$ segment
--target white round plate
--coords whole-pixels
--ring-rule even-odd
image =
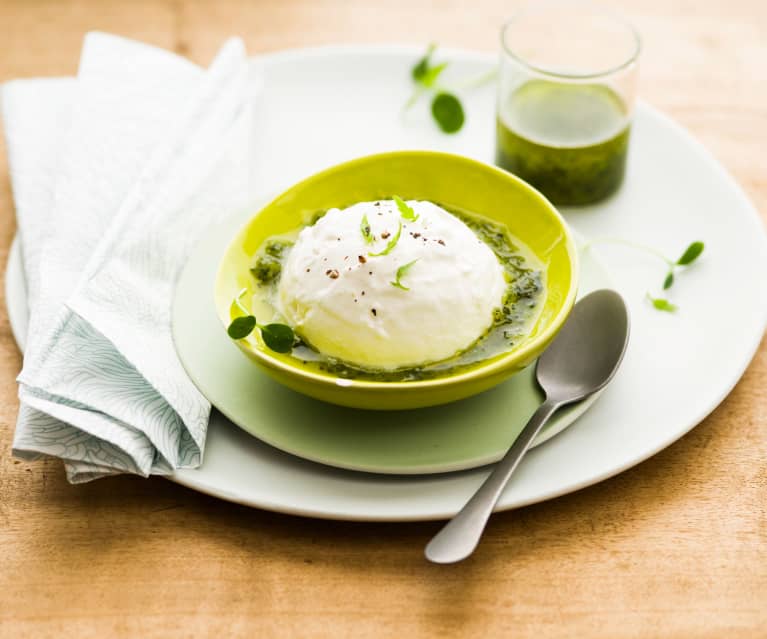
[[[693,239],[707,242],[700,261],[679,276],[669,295],[680,308],[675,314],[657,312],[645,302],[645,292],[658,290],[665,274],[664,265],[625,248],[604,250],[614,280],[630,306],[633,337],[620,372],[601,398],[576,425],[527,454],[496,508],[504,510],[544,500],[593,484],[643,461],[681,437],[709,414],[735,385],[758,347],[767,322],[767,239],[757,213],[734,181],[708,153],[678,125],[643,103],[636,109],[626,182],[618,194],[601,205],[564,212],[571,225],[587,237],[612,236],[647,244],[676,257]],[[450,137],[436,131],[424,100],[403,116],[401,108],[412,92],[408,70],[424,50],[418,47],[362,47],[354,46],[284,52],[255,58],[265,71],[265,90],[255,142],[262,151],[254,172],[265,193],[281,189],[329,165],[368,153],[407,148],[439,149],[492,162],[494,142],[494,89],[490,85],[463,95],[468,121],[462,131]],[[216,413],[210,425],[204,463],[199,469],[178,471],[172,480],[228,500],[276,511],[333,519],[402,521],[448,518],[457,512],[489,472],[484,468],[442,475],[402,476],[368,474],[331,468],[282,453],[233,426]],[[446,81],[473,77],[494,68],[495,56],[440,49],[439,58],[450,61]],[[7,303],[16,338],[24,335],[26,306],[18,253],[7,271]]]

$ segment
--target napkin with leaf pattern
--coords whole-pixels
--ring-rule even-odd
[[[253,126],[261,83],[238,38],[226,42],[207,71],[167,51],[107,34],[93,33],[86,35],[77,78],[16,80],[2,86],[3,117],[30,313],[23,368],[18,379],[21,405],[12,447],[19,457],[55,456],[64,460],[69,481],[80,482],[118,473],[163,474],[201,464],[210,406],[185,374],[173,347],[170,318],[174,284],[203,229],[253,202]]]

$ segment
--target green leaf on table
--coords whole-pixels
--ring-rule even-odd
[[[419,217],[409,205],[397,195],[393,195],[393,199],[400,213],[402,218],[408,221],[415,222]]]
[[[443,132],[448,133],[454,133],[460,130],[464,124],[465,118],[463,107],[457,97],[449,93],[441,92],[434,97],[431,107],[432,115]]]
[[[704,242],[696,241],[689,245],[681,257],[677,260],[676,264],[682,266],[689,265],[698,258],[704,249]]]
[[[396,277],[395,281],[390,282],[391,285],[406,291],[411,290],[402,284],[401,280],[418,260],[416,259],[401,266],[400,266],[396,272]]]
[[[674,272],[670,270],[666,277],[663,284],[663,289],[666,290],[668,289],[673,285],[674,281]]]
[[[250,335],[256,326],[256,319],[252,314],[235,318],[230,324],[227,330],[229,337],[236,340],[242,339]]]

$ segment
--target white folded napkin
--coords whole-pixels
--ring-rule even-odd
[[[170,328],[170,312],[174,283],[202,229],[253,202],[253,153],[252,126],[260,84],[238,39],[228,41],[207,72],[168,52],[113,36],[95,33],[86,36],[77,79],[15,81],[3,87],[3,111],[16,209],[30,304],[30,323],[19,394],[22,403],[14,440],[14,453],[21,456],[53,455],[64,458],[70,482],[84,481],[119,472],[163,473],[200,464],[210,407],[185,374],[174,350]]]

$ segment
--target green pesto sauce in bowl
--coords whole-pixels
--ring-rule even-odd
[[[515,90],[504,103],[500,104],[497,125],[496,163],[531,184],[557,205],[584,205],[602,200],[616,191],[624,178],[630,131],[629,119],[624,103],[616,93],[607,87],[599,84],[565,84],[541,80],[531,80]]]
[[[390,370],[367,368],[326,356],[301,339],[295,346],[290,354],[309,370],[320,373],[327,373],[344,379],[392,382],[427,380],[451,375],[493,357],[513,351],[534,325],[540,313],[545,284],[541,265],[531,251],[520,242],[512,238],[504,226],[464,211],[436,203],[465,223],[494,253],[503,267],[508,285],[500,308],[494,310],[493,323],[489,330],[467,349],[448,359],[419,366]],[[281,266],[301,228],[288,234],[271,237],[264,242],[253,257],[251,271],[255,284],[253,310],[257,317],[284,323],[275,306]],[[312,216],[309,226],[322,216],[324,212]]]

